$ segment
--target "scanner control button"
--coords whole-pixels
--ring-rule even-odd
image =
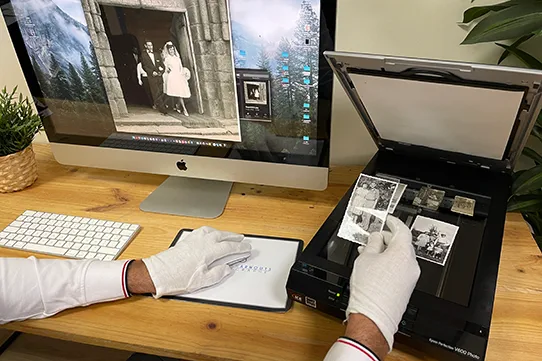
[[[313,299],[309,297],[305,297],[305,304],[311,307],[316,308],[317,308],[317,305],[316,300]]]
[[[409,306],[406,311],[404,317],[407,319],[411,320],[415,320],[417,316],[418,310],[417,308]]]
[[[414,322],[410,320],[403,319],[400,324],[399,327],[400,330],[405,331],[412,331],[414,326]]]

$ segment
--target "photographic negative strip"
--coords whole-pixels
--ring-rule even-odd
[[[349,201],[348,207],[339,230],[338,236],[353,242],[362,244],[366,244],[367,237],[370,233],[382,231],[391,203],[393,197],[397,190],[398,183],[379,178],[361,174],[356,183],[355,188]]]
[[[427,187],[422,187],[413,201],[413,205],[437,211],[445,196],[445,191],[438,190]]]
[[[412,236],[412,241],[417,257],[444,266],[452,249],[459,227],[448,223],[418,215],[411,228]]]
[[[474,216],[474,213],[476,201],[473,199],[468,198],[459,196],[455,196],[454,202],[453,206],[451,210],[456,213],[470,216]]]
[[[244,81],[245,99],[245,103],[248,104],[267,105],[268,102],[267,97],[267,82],[251,81]]]
[[[407,185],[403,184],[398,184],[397,190],[396,191],[391,201],[389,212],[391,214],[393,214],[402,197],[404,193],[407,188]]]

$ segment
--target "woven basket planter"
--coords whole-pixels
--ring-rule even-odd
[[[31,146],[30,146],[20,152],[2,157],[0,157],[0,193],[8,193],[22,190],[32,185],[36,180],[38,176],[37,171],[37,167],[35,159],[35,155]]]

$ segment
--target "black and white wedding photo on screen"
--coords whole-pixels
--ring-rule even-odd
[[[417,257],[421,258],[426,260],[444,266],[450,253],[456,236],[459,229],[457,226],[437,220],[421,216],[417,216],[411,228],[412,236],[412,241]]]
[[[108,128],[114,127],[117,132],[203,138],[227,141],[241,141],[240,129],[227,1],[190,0],[166,2],[157,0],[142,1],[136,0],[11,0],[39,82],[45,97],[53,112],[67,109],[66,101],[80,103],[71,106],[71,111],[81,117],[93,112],[99,112],[104,123],[103,111],[109,110],[113,122]],[[256,88],[252,93],[254,102],[263,96]],[[77,126],[73,123],[57,125],[68,128]],[[62,101],[62,106],[55,107],[55,101]]]

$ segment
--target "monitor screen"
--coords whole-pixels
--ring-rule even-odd
[[[330,48],[334,24],[329,26],[321,12],[320,0],[233,0],[207,1],[189,0],[166,3],[162,1],[112,0],[5,0],[2,7],[13,40],[33,95],[38,99],[48,136],[52,142],[209,156],[320,166],[328,166],[331,86],[331,73],[322,57],[323,51]]]
[[[522,89],[510,90],[442,83],[434,81],[426,81],[360,74],[350,74],[351,78],[360,97],[377,131],[382,139],[498,160],[503,160],[525,93]]]

